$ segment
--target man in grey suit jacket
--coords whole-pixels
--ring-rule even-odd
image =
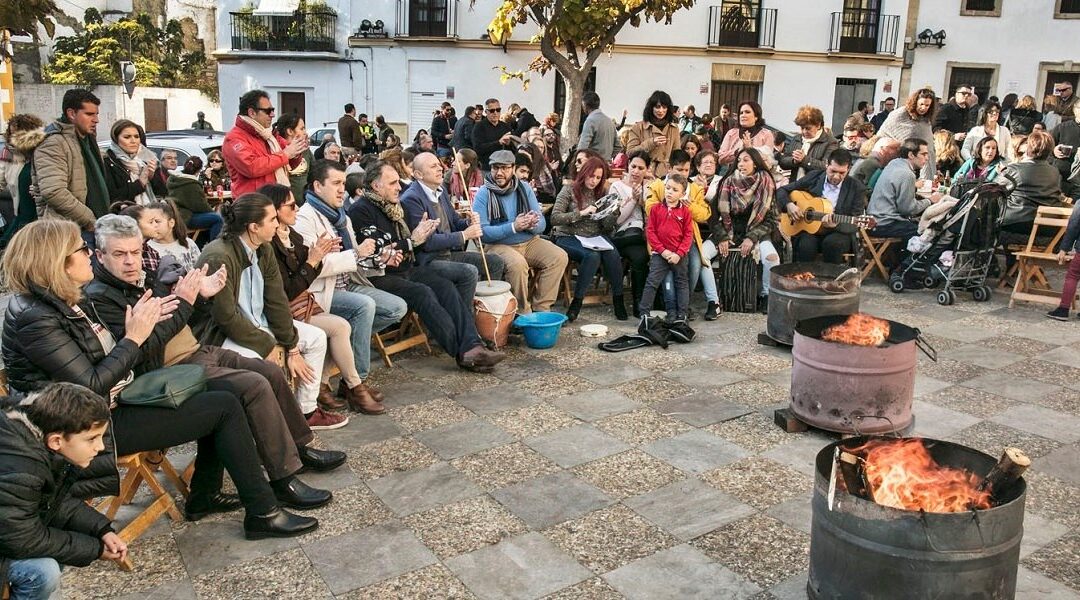
[[[616,135],[614,121],[600,110],[600,97],[594,92],[586,92],[583,97],[582,104],[584,110],[588,115],[584,123],[577,149],[592,149],[608,162],[613,158]]]

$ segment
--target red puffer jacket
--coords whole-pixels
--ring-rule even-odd
[[[278,168],[296,167],[303,158],[299,156],[290,161],[285,152],[271,153],[267,143],[250,125],[237,117],[233,127],[226,135],[223,141],[222,151],[231,180],[231,192],[234,199],[246,193],[255,192],[261,185],[278,183],[275,172]],[[283,149],[288,145],[288,141],[275,133],[279,146]]]

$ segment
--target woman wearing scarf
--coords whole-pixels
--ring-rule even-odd
[[[475,151],[469,148],[463,148],[457,151],[456,164],[445,172],[444,184],[448,191],[451,198],[458,205],[465,203],[471,207],[471,201],[475,193],[483,184],[483,175],[479,167],[479,161]],[[464,182],[462,178],[464,173]]]
[[[230,191],[231,185],[228,170],[226,169],[224,157],[220,150],[214,149],[207,156],[207,160],[206,167],[200,175],[200,182],[206,190],[212,193],[217,191],[218,187],[222,187],[222,191]]]
[[[736,169],[722,184],[710,218],[710,239],[716,246],[721,256],[725,258],[732,252],[738,252],[744,257],[751,256],[762,265],[762,281],[758,305],[760,310],[767,302],[769,275],[771,268],[779,263],[779,256],[771,240],[772,233],[777,228],[777,217],[774,199],[775,185],[772,175],[758,151],[751,147],[736,152]]]
[[[129,201],[144,205],[155,202],[158,194],[163,195],[167,192],[164,188],[155,190],[151,180],[158,163],[156,155],[143,144],[144,133],[141,126],[127,119],[121,119],[115,123],[110,132],[112,142],[104,157],[106,187],[111,201]]]
[[[925,179],[934,179],[937,169],[937,164],[932,127],[932,122],[938,107],[937,95],[930,88],[923,88],[912,93],[909,97],[904,106],[896,108],[884,121],[878,133],[879,137],[891,138],[903,141],[912,138],[916,138],[922,140],[928,144],[929,152],[929,159],[919,177]]]
[[[774,147],[774,136],[771,130],[765,127],[761,106],[757,102],[747,101],[739,105],[738,126],[729,130],[725,135],[718,151],[720,165],[728,165],[734,161],[738,152],[745,148],[768,147]]]
[[[629,155],[641,149],[649,153],[651,170],[656,177],[664,177],[670,168],[669,158],[672,151],[679,148],[681,141],[671,98],[666,92],[657,90],[647,100],[642,120],[633,125],[627,139],[626,151]]]
[[[645,222],[644,217],[645,192],[652,178],[648,170],[649,156],[647,152],[637,151],[629,156],[626,172],[621,180],[612,183],[609,190],[620,197],[620,208],[616,223],[616,230],[612,237],[613,244],[619,252],[630,264],[633,314],[635,318],[640,316],[639,306],[649,269],[649,253],[644,233]]]
[[[290,182],[290,187],[294,198],[301,207],[304,203],[305,193],[308,186],[310,170],[316,158],[308,147],[301,153],[299,163],[288,168],[288,174]],[[284,114],[274,123],[274,130],[277,135],[288,140],[299,138],[307,138],[308,136],[304,120],[295,114]],[[320,149],[324,147],[326,142]]]

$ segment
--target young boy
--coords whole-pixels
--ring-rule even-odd
[[[109,408],[105,400],[84,387],[68,383],[53,383],[0,416],[0,585],[10,584],[12,600],[46,600],[60,585],[61,565],[87,566],[97,559],[121,560],[127,557],[127,544],[113,531],[109,518],[68,494],[79,468],[85,468],[104,447],[102,439],[109,423]]]
[[[639,306],[642,317],[642,328],[651,329],[657,318],[649,316],[657,290],[669,272],[673,273],[676,293],[674,322],[685,321],[689,303],[688,264],[687,254],[694,240],[690,210],[681,201],[688,184],[686,177],[680,174],[668,174],[664,187],[665,193],[664,202],[653,207],[647,220],[646,235],[651,251],[650,268]]]

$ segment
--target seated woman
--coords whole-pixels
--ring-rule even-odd
[[[691,158],[692,166],[695,164],[694,160],[698,153],[702,150],[702,146],[700,138],[696,134],[690,133],[683,133],[680,138],[681,142],[680,148],[687,153]],[[692,168],[692,176],[697,172]]]
[[[999,122],[1003,107],[997,102],[992,100],[984,104],[980,113],[980,122],[968,132],[961,149],[961,155],[964,161],[975,157],[974,150],[975,144],[986,137],[994,138],[1000,147],[1004,146],[1011,138],[1011,131]]]
[[[292,228],[297,222],[297,204],[289,188],[279,184],[269,184],[259,188],[259,192],[270,198],[274,205],[278,219],[277,235],[271,243],[279,266],[286,296],[291,303],[307,293],[310,286],[318,277],[323,265],[322,260],[329,253],[341,249],[341,241],[326,237],[320,238],[310,249],[305,245],[303,236]],[[350,402],[336,398],[330,386],[330,365],[324,363],[317,403],[323,410],[339,410],[352,403],[361,413],[373,415],[385,412],[385,407],[374,397],[364,392],[363,381],[358,373],[351,341],[351,327],[348,321],[319,307],[318,314],[312,314],[306,322],[326,332],[330,358],[340,371],[343,385],[347,390],[357,390],[348,396]],[[346,289],[336,289],[333,294],[350,294]],[[315,302],[313,295],[310,301]]]
[[[203,187],[199,181],[198,174],[203,167],[201,159],[193,155],[185,163],[180,172],[170,174],[166,183],[168,194],[173,200],[179,212],[180,221],[192,230],[200,229],[205,230],[199,241],[204,244],[218,237],[223,224],[221,216],[210,207]]]
[[[1050,134],[1037,131],[1028,136],[1026,150],[1022,159],[1002,169],[1002,176],[1016,180],[1015,188],[1010,196],[1002,222],[1002,230],[1007,233],[1018,234],[1025,237],[1030,234],[1039,206],[1062,206],[1061,175],[1053,165],[1049,164],[1048,159],[1054,146],[1054,141]]]
[[[761,311],[767,304],[769,273],[772,267],[779,264],[779,256],[771,240],[772,233],[777,227],[777,212],[774,205],[775,187],[774,180],[759,153],[753,148],[739,150],[736,155],[736,169],[723,183],[710,219],[711,239],[717,247],[720,255],[726,258],[730,251],[737,249],[744,258],[756,251],[762,266],[762,285],[759,297],[758,307]]]
[[[819,108],[809,105],[800,106],[793,122],[800,128],[801,137],[792,144],[786,145],[784,152],[777,158],[781,170],[790,172],[789,181],[796,181],[811,172],[825,169],[829,155],[840,145],[824,125],[824,115]]]
[[[963,158],[961,156],[960,149],[955,140],[952,132],[942,129],[934,132],[933,137],[934,154],[936,159],[936,173],[947,180],[951,179],[961,166],[963,162]]]
[[[156,195],[163,195],[168,192],[153,177],[158,165],[157,156],[143,144],[144,134],[141,126],[127,119],[121,119],[114,124],[110,132],[112,143],[104,155],[104,174],[106,186],[111,201],[131,201],[144,205],[156,200]]]
[[[199,180],[203,187],[209,191],[213,197],[219,189],[222,191],[229,191],[231,187],[230,175],[226,167],[223,155],[220,150],[215,149],[207,154],[207,162],[206,167],[199,176]]]
[[[611,184],[609,191],[618,195],[620,199],[620,205],[615,232],[612,236],[612,242],[621,256],[630,263],[631,284],[634,316],[639,317],[639,306],[649,269],[650,257],[644,233],[644,207],[647,187],[652,180],[652,176],[648,168],[650,157],[648,152],[640,150],[633,153],[629,158],[627,169],[622,179]]]
[[[446,171],[444,178],[444,185],[456,206],[471,205],[471,201],[474,194],[483,184],[483,174],[480,169],[477,155],[473,149],[463,148],[456,153],[456,162],[453,168]]]
[[[621,256],[616,249],[594,250],[585,247],[579,237],[602,237],[611,246],[610,235],[614,232],[619,213],[613,212],[599,221],[592,218],[598,209],[593,202],[603,195],[609,172],[604,161],[598,158],[589,158],[582,167],[572,185],[564,186],[556,201],[550,217],[553,227],[555,244],[565,251],[570,259],[578,263],[573,299],[565,314],[572,323],[578,317],[585,294],[592,282],[598,268],[603,264],[605,277],[611,286],[614,312],[618,320],[628,320],[623,295],[623,276]]]
[[[151,298],[149,292],[130,310],[125,325],[125,337],[116,341],[108,328],[93,319],[94,309],[81,309],[82,287],[94,279],[88,248],[81,239],[79,227],[70,221],[49,219],[33,222],[15,235],[2,261],[7,285],[16,293],[9,306],[3,333],[2,349],[11,388],[25,392],[37,391],[53,380],[80,384],[111,400],[112,434],[116,450],[99,455],[83,474],[89,480],[78,483],[72,494],[84,498],[118,493],[119,479],[115,456],[171,447],[197,439],[198,445],[190,496],[184,509],[188,518],[194,520],[211,513],[231,511],[243,505],[246,511],[244,526],[247,539],[300,535],[318,527],[317,519],[294,515],[282,509],[263,473],[244,411],[236,396],[221,391],[196,394],[176,408],[134,406],[115,402],[120,392],[134,380],[132,369],[140,359],[140,349],[159,322],[170,318],[178,303],[174,296]],[[240,499],[221,493],[223,465],[238,489]]]
[[[972,157],[965,161],[957,171],[953,181],[954,185],[961,182],[978,180],[987,181],[992,181],[996,179],[1000,168],[1004,166],[1004,160],[999,153],[999,144],[994,137],[983,137],[974,146],[974,153]]]
[[[774,147],[774,136],[771,130],[765,127],[761,106],[757,102],[747,101],[739,104],[738,126],[728,130],[724,137],[718,152],[719,161],[721,165],[729,165],[736,160],[737,153],[744,148]]]

